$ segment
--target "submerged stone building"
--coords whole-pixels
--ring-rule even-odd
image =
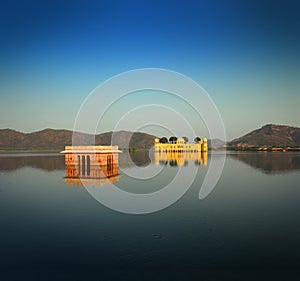
[[[78,179],[82,180],[93,179],[102,179],[114,177],[118,176],[118,154],[121,152],[118,148],[118,146],[66,146],[64,151],[60,151],[65,155],[66,181],[68,179]],[[68,180],[70,182],[74,182],[74,180]]]

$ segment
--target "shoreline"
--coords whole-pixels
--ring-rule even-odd
[[[40,153],[53,154],[59,154],[61,150],[55,149],[57,150],[27,150],[23,149],[25,150],[0,150],[0,154],[19,154],[30,153],[35,154],[36,152],[36,154]]]
[[[284,147],[227,147],[226,151],[247,151],[268,152],[287,152],[285,151],[299,152],[300,150],[300,148]]]

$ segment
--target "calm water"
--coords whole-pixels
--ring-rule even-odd
[[[0,280],[249,280],[300,277],[300,185],[300,152],[260,152],[238,153],[228,153],[222,177],[213,191],[205,200],[199,200],[198,196],[200,187],[209,165],[210,158],[219,156],[208,154],[208,165],[200,164],[196,180],[184,196],[170,207],[155,213],[144,215],[132,215],[116,212],[102,205],[91,196],[82,185],[66,183],[64,157],[56,154],[0,155],[0,221],[1,225],[0,244]],[[120,158],[118,188],[134,193],[146,193],[160,189],[174,178],[179,168],[174,162],[160,161],[157,167],[145,153],[141,152],[130,155],[124,153]],[[155,173],[159,169],[159,174],[151,180],[135,179],[127,175]],[[191,159],[182,166],[188,176],[190,171],[197,163]]]

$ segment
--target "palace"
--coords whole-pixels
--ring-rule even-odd
[[[178,138],[175,143],[160,143],[158,138],[156,138],[155,141],[155,152],[200,152],[204,152],[208,151],[208,148],[207,139],[205,138],[201,140],[196,143],[185,143],[185,140],[182,138]]]

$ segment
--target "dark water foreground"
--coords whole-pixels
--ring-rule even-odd
[[[198,195],[204,177],[208,169],[211,157],[217,157],[209,155],[207,166],[198,165],[199,169],[196,179],[185,195],[170,207],[155,213],[143,215],[134,215],[119,213],[104,206],[91,197],[83,186],[66,184],[65,177],[64,157],[60,155],[0,155],[0,173],[1,177],[0,190],[0,280],[276,280],[288,280],[292,278],[300,278],[300,152],[235,152],[227,155],[225,167],[221,179],[211,194],[203,200],[199,200]],[[160,163],[157,168],[143,151],[138,154],[121,156],[120,174],[118,187],[129,192],[144,193],[161,188],[173,178],[180,167],[170,163]],[[158,168],[163,169],[155,178],[148,180],[134,179],[126,174],[139,173],[139,169],[154,170]],[[186,171],[187,176],[196,163],[191,161],[182,166]]]

